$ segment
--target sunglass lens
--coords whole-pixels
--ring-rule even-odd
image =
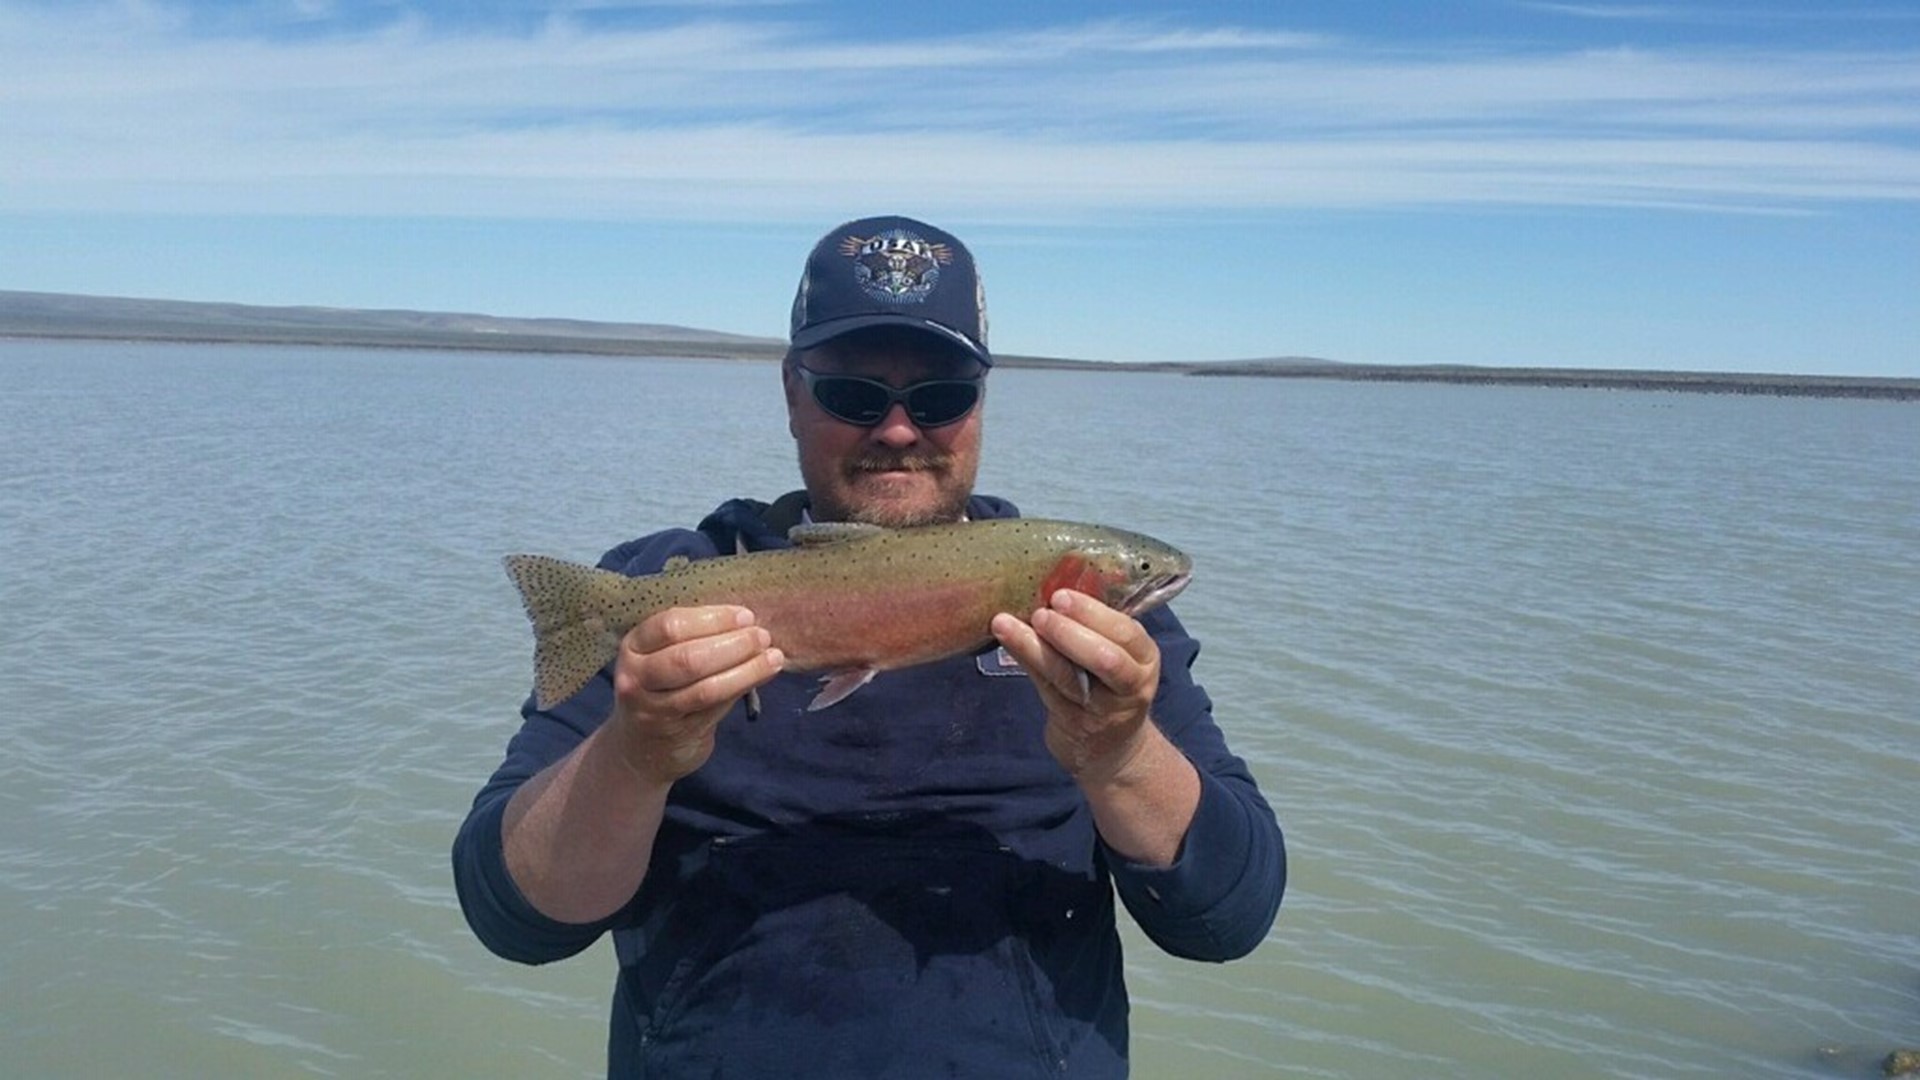
[[[939,426],[956,421],[968,413],[974,406],[978,397],[978,388],[970,382],[937,382],[922,385],[913,389],[908,400],[909,413],[915,423],[924,427]]]
[[[892,403],[885,387],[867,380],[848,377],[821,377],[814,381],[814,393],[817,401],[826,412],[846,422],[869,427],[883,418]]]

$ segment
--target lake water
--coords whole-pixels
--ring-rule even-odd
[[[1288,829],[1293,882],[1271,938],[1246,961],[1220,967],[1169,960],[1127,927],[1139,1077],[1817,1077],[1877,1075],[1878,1058],[1920,1036],[1920,406],[1870,402],[1004,370],[993,375],[982,486],[1039,515],[1097,520],[1158,534],[1195,556],[1197,579],[1175,606],[1205,647],[1196,670]],[[570,1077],[601,1071],[613,961],[607,948],[540,970],[494,960],[463,927],[445,852],[474,790],[498,760],[530,678],[530,636],[498,558],[519,549],[590,560],[620,540],[696,519],[728,495],[775,496],[796,479],[771,365],[469,354],[0,341],[0,1075]]]

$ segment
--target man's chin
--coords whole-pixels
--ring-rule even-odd
[[[957,521],[964,512],[965,496],[948,493],[924,473],[863,473],[850,486],[846,516],[848,520],[892,528],[904,528]]]

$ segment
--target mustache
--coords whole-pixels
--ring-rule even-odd
[[[928,471],[943,468],[947,463],[946,455],[921,452],[905,452],[901,453],[869,453],[854,460],[849,467],[852,472],[914,471]]]

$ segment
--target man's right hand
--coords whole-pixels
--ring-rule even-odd
[[[720,605],[663,610],[640,623],[624,636],[614,670],[615,705],[608,725],[626,763],[641,779],[667,785],[701,767],[712,753],[716,724],[742,696],[774,678],[783,669],[784,657],[749,609],[736,606]]]
[[[611,717],[576,749],[523,784],[512,796],[501,823],[507,869],[529,902],[546,915],[562,922],[590,923],[611,915],[632,897],[644,879],[672,783],[702,766],[713,751],[715,726],[740,697],[779,674],[785,659],[748,610],[734,605],[667,610],[644,621],[625,636],[615,663],[615,703]]]

